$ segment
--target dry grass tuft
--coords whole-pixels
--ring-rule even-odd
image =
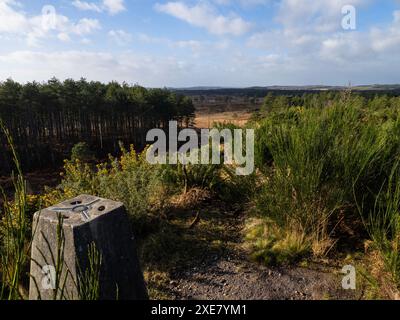
[[[369,271],[372,277],[376,280],[377,284],[375,289],[380,297],[385,299],[396,300],[400,300],[400,292],[396,285],[390,272],[388,272],[385,263],[384,259],[382,255],[379,251],[375,249],[370,249],[366,256],[367,264],[369,267]]]
[[[188,192],[177,195],[172,198],[171,203],[175,208],[183,210],[191,210],[197,208],[203,203],[208,201],[211,200],[212,196],[211,192],[207,190],[199,188],[193,188],[188,191]]]

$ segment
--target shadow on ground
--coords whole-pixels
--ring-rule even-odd
[[[272,268],[261,265],[249,260],[242,248],[242,239],[241,232],[244,221],[244,215],[231,208],[224,208],[224,204],[211,201],[191,210],[183,210],[175,209],[172,214],[160,226],[158,232],[148,237],[141,245],[141,255],[145,276],[148,286],[151,299],[230,300],[244,299],[261,300],[271,299],[276,300],[344,299],[356,299],[359,293],[346,291],[341,288],[341,276],[339,272],[342,267],[326,263],[308,263],[306,267],[292,266],[276,268]],[[200,219],[195,219],[198,212]]]

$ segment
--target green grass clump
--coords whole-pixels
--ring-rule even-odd
[[[383,262],[385,270],[390,273],[393,281],[400,291],[400,162],[397,162],[394,166],[387,182],[382,187],[381,191],[376,196],[375,206],[370,211],[368,217],[364,222],[375,247],[378,251]],[[363,211],[362,207],[359,211]]]
[[[311,242],[305,236],[303,232],[293,230],[285,230],[277,226],[272,220],[264,219],[250,219],[247,223],[244,231],[245,235],[245,248],[250,251],[250,255],[252,259],[262,262],[268,265],[274,265],[291,264],[299,261],[303,258],[308,256],[311,244]]]
[[[11,136],[0,119],[0,129],[4,132],[12,152],[15,166],[17,171],[17,175],[13,176],[14,194],[14,203],[10,202],[4,190],[0,188],[3,198],[3,209],[0,213],[1,220],[0,229],[0,251],[1,255],[0,266],[1,281],[0,294],[0,299],[14,300],[19,299],[23,299],[27,297],[27,292],[24,286],[29,278],[27,276],[30,259],[29,255],[31,242],[28,240],[31,233],[31,217],[28,212],[26,185],[18,159],[17,155],[13,146],[13,141]]]
[[[267,117],[258,122],[256,136],[256,159],[258,167],[263,174],[261,191],[254,197],[258,214],[265,219],[271,220],[281,231],[273,236],[279,238],[273,241],[276,251],[271,249],[268,241],[266,256],[272,251],[291,252],[297,250],[299,254],[305,251],[319,255],[327,253],[336,241],[332,236],[342,221],[360,221],[357,203],[364,203],[361,216],[365,219],[375,202],[375,198],[383,184],[390,175],[393,165],[400,155],[400,115],[392,110],[388,111],[385,107],[378,109],[362,104],[359,98],[345,95],[340,99],[332,100],[324,106],[279,108],[269,113]],[[307,245],[295,246],[289,234],[294,234],[294,239],[302,239]],[[391,207],[390,201],[383,201],[385,210]],[[363,234],[358,234],[359,240],[362,241]],[[275,246],[276,241],[280,241],[281,245]]]

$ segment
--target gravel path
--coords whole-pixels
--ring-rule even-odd
[[[299,267],[281,268],[268,268],[249,261],[244,257],[216,256],[212,260],[175,275],[169,284],[169,290],[176,299],[213,300],[293,300],[348,299],[355,298],[354,292],[349,292],[341,289],[341,276],[334,273],[334,269],[330,270],[316,267],[312,269]]]
[[[242,231],[246,216],[227,210],[220,203],[210,202],[197,211],[202,213],[201,218],[195,226],[188,228],[194,216],[185,217],[182,213],[176,213],[177,219],[172,221],[179,227],[175,233],[177,237],[174,242],[185,245],[169,248],[175,256],[171,268],[167,268],[168,278],[157,286],[168,299],[192,300],[310,300],[333,299],[356,299],[359,293],[342,289],[341,263],[326,260],[319,262],[308,262],[306,267],[295,266],[279,267],[268,267],[250,260],[243,249],[243,238]],[[165,274],[165,267],[163,260],[159,260],[160,268]],[[216,242],[220,244],[217,251],[215,247]]]

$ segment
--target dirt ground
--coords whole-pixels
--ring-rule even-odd
[[[239,126],[245,125],[251,117],[254,111],[258,107],[254,106],[247,106],[243,105],[235,106],[228,106],[225,105],[221,106],[196,106],[195,123],[196,128],[208,128],[212,127],[213,123],[218,122],[228,122],[233,123]]]
[[[176,280],[172,280],[169,287],[174,298],[179,299],[212,300],[312,300],[339,299],[353,299],[357,297],[354,293],[344,291],[340,286],[341,279],[334,268],[329,266],[325,269],[317,266],[310,268],[292,267],[270,268],[248,261],[246,257],[224,255],[214,257],[214,261],[202,264],[176,276]]]
[[[154,252],[151,258],[142,256],[145,263],[145,276],[152,299],[209,300],[286,300],[357,299],[363,294],[357,291],[350,291],[342,289],[341,265],[333,260],[307,261],[305,266],[296,265],[277,267],[268,267],[250,259],[243,246],[243,235],[242,231],[246,220],[246,211],[227,207],[215,200],[205,200],[198,206],[194,205],[192,210],[174,210],[174,215],[169,217],[169,227],[163,229],[159,236],[151,239],[154,246],[146,246],[141,250]],[[190,229],[197,212],[200,217],[197,224]],[[169,244],[164,246],[159,243]]]
[[[196,112],[195,125],[198,128],[208,128],[212,127],[213,123],[218,122],[228,122],[236,124],[234,125],[242,126],[246,124],[250,118],[252,114],[249,112],[244,111],[232,112],[227,111],[227,112],[212,113],[202,112]]]

